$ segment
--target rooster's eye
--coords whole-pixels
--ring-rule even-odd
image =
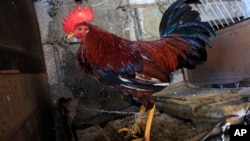
[[[80,31],[85,31],[90,30],[86,27],[78,27],[77,30]]]
[[[77,31],[80,33],[88,33],[89,29],[90,28],[83,26],[79,26],[81,27],[77,27]]]
[[[80,27],[78,27],[78,31],[82,31],[82,28]]]

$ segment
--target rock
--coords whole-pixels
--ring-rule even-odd
[[[110,141],[109,137],[107,137],[107,136],[104,131],[103,131],[101,127],[97,126],[94,126],[90,127],[86,129],[82,130],[78,130],[77,132],[78,140],[81,141]]]
[[[191,85],[187,83],[179,83],[167,88],[160,92],[154,94],[154,100],[158,108],[163,111],[169,114],[194,121],[214,122],[227,115],[236,114],[240,115],[240,116],[244,115],[250,104],[249,97],[250,97],[250,93],[243,93],[245,94],[237,93],[241,90],[237,88],[225,88],[221,89],[205,88],[198,88]]]
[[[152,4],[158,1],[156,0],[130,0],[129,3],[129,4],[134,5],[139,5]]]
[[[47,73],[48,72],[50,72],[46,74],[48,74],[48,81],[50,86],[57,85],[58,83],[58,79],[56,67],[55,62],[53,47],[50,45],[44,45],[43,47],[44,55],[46,66]]]
[[[42,44],[44,44],[48,41],[49,27],[49,23],[51,19],[48,13],[49,2],[46,0],[40,0],[36,2],[34,2],[34,5],[37,17],[40,30],[41,37],[42,41]]]

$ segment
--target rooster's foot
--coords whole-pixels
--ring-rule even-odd
[[[142,123],[142,118],[139,116],[136,121],[136,122],[133,127],[132,129],[128,128],[122,128],[118,130],[119,133],[123,132],[127,132],[129,134],[133,136],[131,137],[135,138],[131,141],[150,141],[150,131],[151,127],[154,114],[155,110],[155,104],[152,109],[150,109],[146,124],[144,135],[141,134],[143,134]],[[146,109],[146,107],[142,105],[140,109],[139,114],[142,115],[145,113]]]

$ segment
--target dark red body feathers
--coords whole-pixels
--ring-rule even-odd
[[[184,52],[192,52],[191,45],[183,39],[177,35],[172,35],[167,38],[163,38],[158,40],[150,41],[131,41],[123,39],[96,26],[84,23],[86,24],[83,24],[89,27],[90,31],[87,35],[78,51],[78,59],[79,67],[86,72],[95,69],[111,69],[119,75],[122,68],[126,68],[128,64],[135,65],[135,67],[127,73],[137,73],[138,76],[145,79],[149,79],[154,78],[159,80],[163,82],[167,82],[169,81],[168,77],[170,72],[172,72],[178,69],[178,60],[182,59],[186,60],[187,58]],[[86,68],[85,63],[90,64],[89,68]]]

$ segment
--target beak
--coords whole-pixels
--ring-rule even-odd
[[[75,36],[74,33],[71,33],[67,35],[67,40],[69,40],[73,38]]]

